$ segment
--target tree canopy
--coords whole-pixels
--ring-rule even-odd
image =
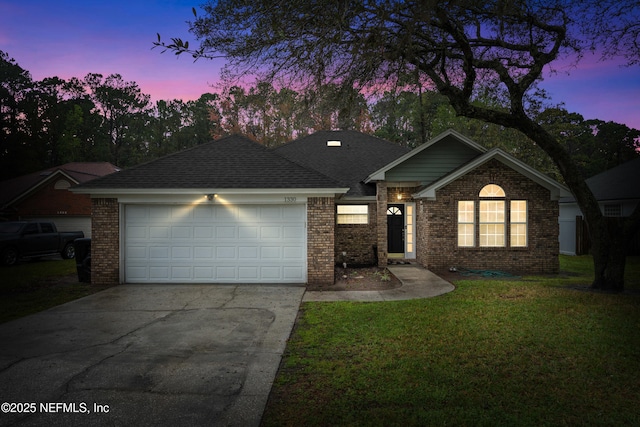
[[[617,224],[603,216],[597,201],[589,189],[578,164],[557,135],[537,117],[539,102],[537,84],[545,70],[553,68],[559,59],[578,60],[585,49],[611,46],[610,55],[623,55],[629,64],[634,64],[637,57],[637,21],[627,21],[624,15],[637,16],[640,4],[630,0],[623,0],[626,9],[620,9],[611,0],[576,2],[561,0],[491,0],[480,2],[473,0],[427,0],[418,2],[365,0],[361,2],[314,1],[221,0],[209,2],[202,6],[204,14],[196,16],[189,28],[201,43],[194,49],[178,38],[164,44],[159,34],[156,45],[180,54],[188,53],[197,58],[224,57],[229,63],[229,70],[237,75],[261,71],[268,80],[275,77],[288,78],[293,84],[316,85],[336,83],[346,90],[361,90],[394,85],[408,76],[446,97],[457,114],[519,131],[551,158],[574,195],[588,222],[593,244],[595,271],[593,288],[623,289],[624,257],[616,248],[624,247],[625,239],[640,226],[640,205],[627,221]],[[585,21],[591,15],[593,22]]]

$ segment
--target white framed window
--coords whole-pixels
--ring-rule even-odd
[[[527,242],[527,201],[523,200],[512,200],[510,203],[510,247],[526,247],[528,243]]]
[[[618,217],[622,216],[621,204],[605,204],[603,208],[603,212],[604,216],[611,217]]]
[[[507,230],[509,234],[509,247],[526,247],[528,243],[528,205],[526,200],[509,200],[509,214],[507,218],[507,207],[506,194],[500,186],[493,184],[489,184],[482,188],[478,195],[482,199],[478,202],[476,215],[476,201],[458,201],[458,247],[507,247]]]
[[[484,200],[479,202],[479,246],[484,247],[501,247],[505,246],[505,201],[501,200]]]
[[[369,224],[368,209],[368,205],[337,205],[337,211],[336,220],[337,224]]]
[[[458,201],[458,246],[463,247],[471,247],[475,246],[475,203],[472,201]]]
[[[500,186],[493,184],[488,184],[482,188],[479,194],[479,197],[502,197],[504,198],[506,196],[504,191]]]

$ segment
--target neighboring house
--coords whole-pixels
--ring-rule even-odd
[[[587,179],[586,183],[598,201],[602,212],[605,216],[616,217],[623,217],[630,216],[640,199],[640,157]],[[588,253],[590,247],[587,229],[583,214],[573,196],[560,199],[560,253],[571,255],[580,255]],[[636,234],[628,251],[629,255],[640,253],[640,234]]]
[[[535,273],[556,273],[558,269],[558,199],[571,194],[563,186],[498,149],[488,150],[456,132],[449,130],[412,151],[381,139],[351,131],[323,131],[270,150],[242,136],[232,136],[208,143],[81,185],[72,191],[91,195],[93,208],[92,283],[298,283],[333,284],[335,263],[387,265],[390,260],[410,260],[437,271],[451,266]]]
[[[75,194],[67,190],[75,185],[85,183],[93,179],[107,175],[120,170],[115,166],[106,162],[74,162],[36,172],[0,182],[0,217],[4,220],[16,220],[35,219],[51,221],[55,223],[59,231],[83,231],[86,237],[91,237],[91,201],[88,195],[82,194]]]

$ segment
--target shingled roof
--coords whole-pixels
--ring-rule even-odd
[[[340,186],[336,181],[317,171],[306,168],[284,158],[261,145],[243,136],[232,135],[151,161],[103,178],[97,179],[78,187],[81,191],[95,189],[153,189],[248,188],[274,189],[279,188],[336,188]]]
[[[274,149],[276,153],[307,168],[313,169],[331,177],[345,187],[351,187],[346,196],[375,196],[376,192],[375,184],[367,184],[363,182],[370,174],[410,151],[409,149],[379,138],[354,131],[320,131],[313,134],[293,141]],[[337,142],[330,146],[327,141],[340,141],[339,147]]]
[[[74,181],[74,184],[81,184],[103,176],[111,174],[120,170],[117,166],[107,162],[73,162],[31,173],[0,182],[0,207],[24,197],[47,181],[62,173]]]
[[[587,179],[586,183],[598,201],[640,199],[640,185],[637,184],[640,182],[640,157],[639,157]],[[575,198],[571,197],[560,200],[565,203],[575,201]]]

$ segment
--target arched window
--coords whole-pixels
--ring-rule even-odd
[[[387,209],[387,215],[402,215],[402,211],[398,207],[394,206],[392,206]]]
[[[478,247],[507,247],[507,226],[509,226],[509,247],[526,247],[528,243],[527,222],[527,200],[511,200],[507,203],[505,191],[499,185],[489,184],[480,189],[477,214],[475,208],[477,202],[470,200],[464,200],[458,201],[458,247],[476,247],[476,237]],[[479,224],[476,230],[475,224]]]
[[[69,188],[70,188],[71,184],[66,180],[63,179],[59,180],[54,184],[54,189],[59,190],[65,190]]]
[[[490,184],[485,186],[480,190],[479,197],[505,197],[505,193],[503,189],[499,186],[494,184]]]
[[[505,200],[481,200],[479,204],[479,245],[482,247],[501,247],[505,246]],[[505,198],[505,191],[499,186],[494,184],[489,184],[482,188],[479,194],[480,198]]]

